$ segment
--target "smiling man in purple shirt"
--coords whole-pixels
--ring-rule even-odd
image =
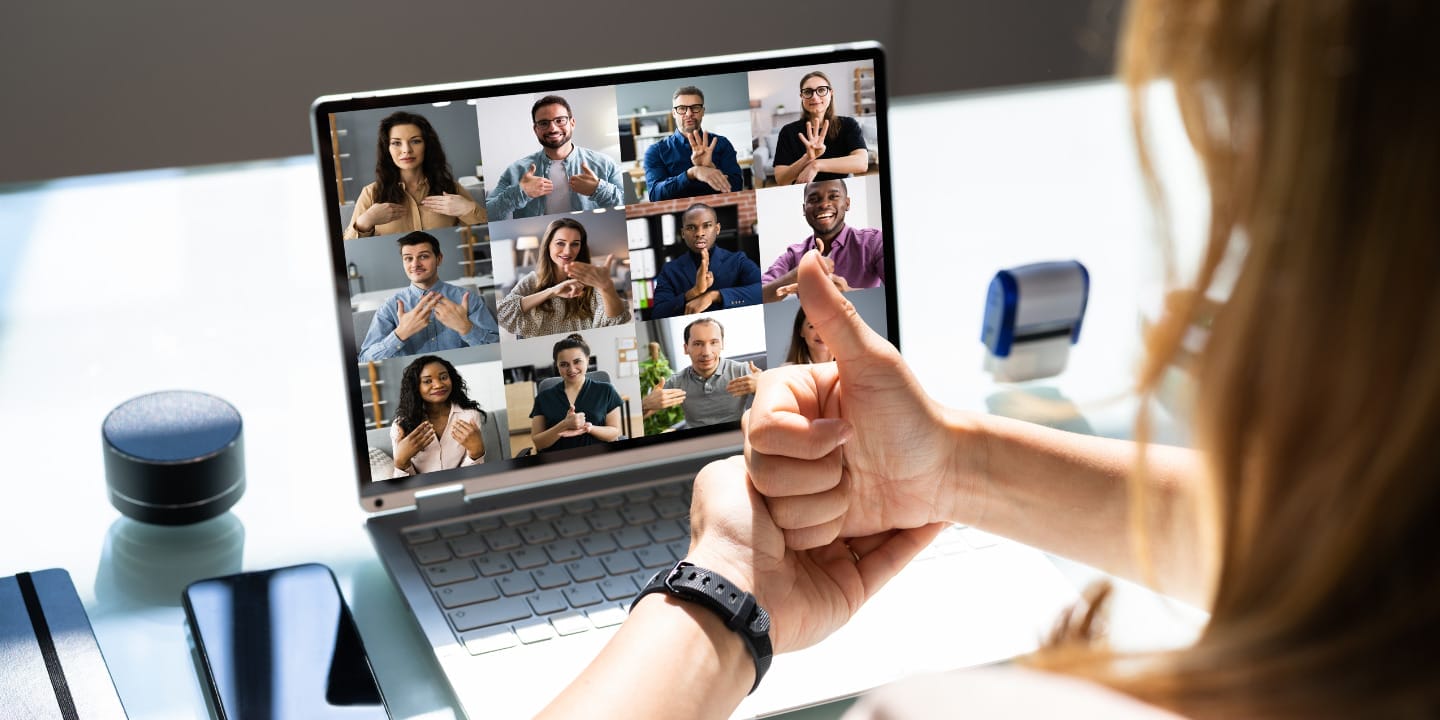
[[[842,292],[854,289],[882,286],[885,278],[883,233],[879,228],[851,228],[843,222],[851,203],[844,179],[810,182],[804,189],[803,214],[813,233],[810,237],[786,248],[762,276],[762,302],[774,302],[782,298],[781,289],[796,283],[796,273],[801,257],[812,248],[818,248],[831,271],[831,279]]]

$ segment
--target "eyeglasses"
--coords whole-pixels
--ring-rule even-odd
[[[800,95],[804,98],[808,99],[817,96],[824,98],[830,94],[832,88],[826,85],[823,85],[812,88],[801,88]]]
[[[565,127],[571,120],[571,116],[560,116],[552,119],[538,120],[534,121],[533,125],[536,130],[544,130],[548,128],[553,124],[557,129]]]
[[[678,105],[673,107],[674,112],[680,115],[695,114],[699,114],[703,113],[705,108],[703,104],[696,104],[692,105]]]

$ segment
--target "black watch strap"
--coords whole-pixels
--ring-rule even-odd
[[[770,621],[768,613],[758,605],[753,594],[741,590],[723,576],[689,562],[682,561],[655,574],[632,603],[631,610],[646,595],[657,592],[663,592],[680,599],[695,603],[717,614],[724,622],[727,628],[739,634],[753,657],[755,668],[755,678],[751,690],[752,694],[771,664],[773,650],[769,635]]]

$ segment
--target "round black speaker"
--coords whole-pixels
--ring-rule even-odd
[[[239,412],[226,401],[208,394],[191,391],[162,391],[132,398],[113,409],[102,423],[107,484],[111,503],[126,516],[142,522],[166,525],[182,525],[213,518],[231,508],[244,493],[244,474],[242,421]]]

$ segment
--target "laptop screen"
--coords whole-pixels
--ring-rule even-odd
[[[325,191],[349,407],[363,498],[457,483],[480,493],[691,451],[696,446],[738,445],[741,414],[751,405],[757,374],[784,364],[828,361],[827,348],[799,311],[792,272],[804,251],[819,246],[837,284],[872,327],[896,342],[894,258],[888,198],[883,54],[868,44],[319,99],[314,106],[315,139]]]

